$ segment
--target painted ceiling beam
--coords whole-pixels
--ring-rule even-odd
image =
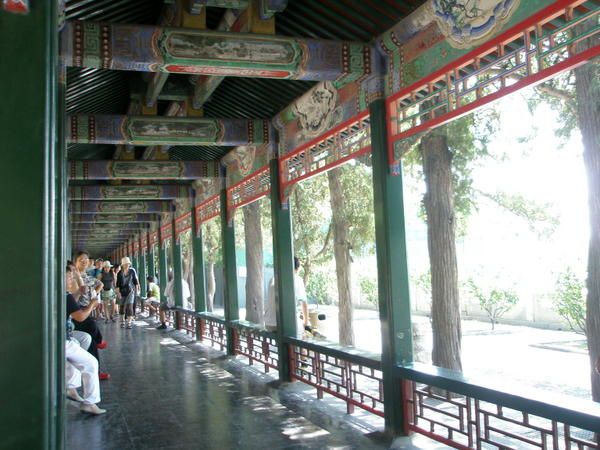
[[[237,33],[151,26],[69,21],[61,31],[61,62],[66,66],[135,71],[181,73],[208,75],[245,77],[349,82],[362,79],[374,72],[374,47],[370,44],[355,42],[321,40],[245,33]]]
[[[96,214],[101,213],[114,214],[118,214],[122,213],[127,214],[156,214],[171,211],[171,201],[121,201],[123,202],[109,201],[105,202],[99,201],[70,201],[69,210],[71,214]]]
[[[222,76],[207,76],[199,75],[195,83],[192,99],[192,106],[197,109],[201,108],[204,104],[223,81],[226,78]],[[243,15],[241,10],[229,9],[223,16],[217,28],[217,31],[234,32],[250,32],[250,23],[252,19],[248,14],[252,14],[252,9],[248,9]]]
[[[206,145],[233,146],[273,142],[274,134],[269,120],[259,119],[212,119],[204,118],[109,115],[91,115],[79,114],[68,116],[65,124],[68,143],[102,144],[151,145]]]
[[[98,231],[100,232],[105,231],[109,232],[113,231],[117,231],[121,232],[123,231],[134,232],[149,228],[147,226],[140,224],[115,223],[111,224],[96,224],[81,222],[72,222],[70,228],[71,232],[83,230],[89,231],[90,230]]]
[[[99,160],[79,160],[70,162],[70,180],[116,180],[120,179],[127,180],[141,179],[158,180],[195,180],[201,178],[210,178],[219,177],[219,163],[215,161],[137,161]]]
[[[95,185],[93,186],[71,186],[69,189],[69,198],[72,200],[174,200],[181,197],[188,197],[190,190],[188,186],[180,185],[137,185],[133,186],[129,185],[125,186],[121,185]]]
[[[129,213],[110,214],[102,213],[100,214],[82,214],[84,215],[72,214],[70,217],[71,223],[79,222],[80,223],[150,223],[159,221],[159,216],[157,215]]]

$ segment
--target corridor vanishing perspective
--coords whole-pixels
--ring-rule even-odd
[[[0,449],[379,449],[599,449],[600,445],[600,166],[598,90],[600,45],[600,3],[596,0],[3,0],[0,4],[0,86],[4,86],[0,114],[5,248],[0,297],[8,306],[2,317]],[[452,142],[470,140],[475,154],[474,123],[489,132],[494,126],[492,114],[458,122],[525,88],[539,88],[567,124],[580,132],[588,184],[590,234],[586,278],[578,288],[585,352],[589,357],[590,399],[578,399],[530,390],[511,380],[501,385],[462,369],[460,290],[456,247],[461,233],[455,194],[472,190],[471,176],[457,176],[457,165],[477,165],[461,158]],[[411,162],[426,188],[422,199],[431,339],[431,363],[416,359],[421,339],[411,302],[415,282],[410,275],[404,169]],[[353,313],[358,304],[371,312],[369,326]],[[372,348],[356,342],[355,326],[371,339]],[[506,310],[494,305],[491,325]],[[326,319],[338,335],[325,335]]]

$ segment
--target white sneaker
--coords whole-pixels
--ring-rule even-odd
[[[78,391],[74,388],[69,388],[71,389],[67,389],[67,398],[71,400],[76,402],[80,402],[80,403],[84,401],[84,399],[79,395]]]
[[[106,413],[106,410],[104,409],[99,408],[96,404],[87,403],[83,403],[80,408],[81,412],[88,413],[94,415],[100,415]]]

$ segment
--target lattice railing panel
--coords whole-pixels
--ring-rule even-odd
[[[292,371],[292,378],[306,383],[316,388],[318,397],[322,399],[324,392],[345,401],[348,413],[352,413],[355,406],[383,417],[383,382],[381,370],[376,360],[371,367],[346,360],[292,344],[290,348],[290,356]]]
[[[202,316],[199,320],[199,334],[198,339],[201,341],[208,341],[212,347],[218,347],[222,351],[226,349],[227,343],[227,336],[225,324]]]
[[[435,388],[412,381],[403,381],[403,386],[408,425],[409,430],[423,434],[454,448],[467,449],[475,449],[486,448],[503,450],[508,449],[578,449],[583,450],[600,449],[600,438],[591,431],[572,429],[569,425],[495,404],[481,401],[474,398]]]
[[[235,353],[244,356],[249,359],[249,364],[252,365],[256,362],[262,364],[266,373],[271,369],[278,370],[278,348],[276,338],[262,335],[254,330],[244,328],[240,329],[234,329],[235,343]]]
[[[219,195],[216,195],[196,206],[195,210],[196,216],[196,221],[198,225],[208,221],[215,217],[219,216],[221,212],[221,200]]]
[[[178,318],[179,322],[178,327],[181,330],[185,330],[187,334],[195,338],[196,336],[197,325],[197,321],[196,314],[192,311],[182,310],[178,310]]]
[[[321,137],[312,140],[287,154],[280,157],[279,161],[281,178],[282,196],[287,197],[291,186],[302,180],[327,170],[370,151],[371,147],[371,138],[370,117],[367,111],[334,128]]]
[[[233,217],[233,211],[266,195],[270,192],[271,186],[269,167],[266,166],[240,182],[232,186],[227,188],[227,205],[229,218]]]
[[[600,54],[600,45],[584,51],[577,51],[577,44],[584,39],[600,32],[600,6],[582,15],[576,16],[576,7],[585,1],[572,1],[568,7],[552,5],[539,14],[509,30],[448,66],[416,83],[403,89],[386,100],[389,125],[390,161],[398,162],[403,155],[403,149],[397,142],[445,123],[522,88],[542,82],[559,73],[572,68]],[[554,24],[558,20],[564,23],[561,27]]]

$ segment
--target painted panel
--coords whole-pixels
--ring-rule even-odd
[[[72,187],[69,189],[70,199],[75,200],[160,200],[175,199],[181,196],[187,196],[189,191],[188,186],[170,185],[144,185],[142,186],[84,186]]]
[[[120,213],[133,213],[142,214],[166,212],[170,211],[170,202],[164,201],[112,201],[108,202],[96,201],[72,201],[69,206],[71,214],[86,214],[109,213],[115,214]]]
[[[200,118],[133,116],[115,115],[90,115],[81,114],[69,116],[66,121],[66,134],[68,143],[85,143],[139,145],[216,145],[231,146],[251,144],[260,144],[271,141],[273,136],[269,121],[265,120],[225,119],[210,119]]]
[[[110,24],[90,22],[68,22],[61,33],[61,61],[67,66],[158,72],[184,73],[217,76],[234,76],[289,79],[355,81],[375,73],[371,56],[373,49],[371,45],[362,43],[305,39],[268,35],[250,34],[137,25]],[[279,1],[262,2],[270,8],[281,7]],[[271,9],[265,8],[265,13],[270,13]]]
[[[70,180],[102,179],[172,179],[189,180],[204,177],[219,176],[217,163],[210,161],[124,161],[113,160],[109,161],[70,161]]]

